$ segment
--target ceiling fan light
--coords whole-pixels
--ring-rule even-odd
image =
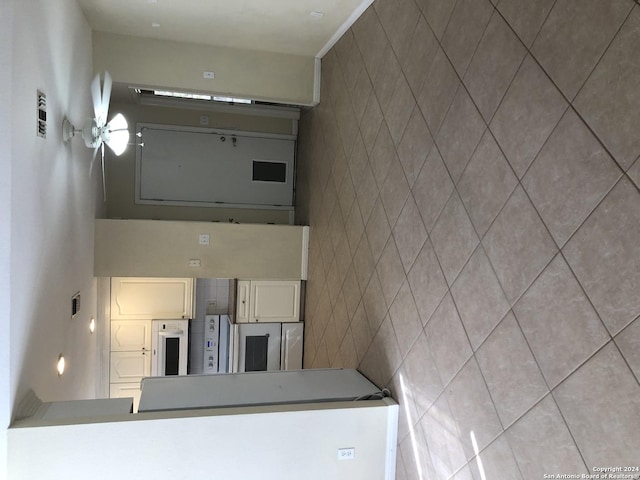
[[[121,113],[117,113],[107,125],[107,131],[108,133],[105,139],[105,142],[117,156],[121,155],[126,149],[129,139],[128,124],[125,117]]]
[[[111,132],[109,138],[106,143],[114,153],[117,156],[119,156],[125,151],[129,141],[129,132],[126,130],[119,130],[117,131]]]
[[[128,123],[126,119],[122,113],[117,113],[107,125],[111,131],[118,130],[126,130],[128,127]]]

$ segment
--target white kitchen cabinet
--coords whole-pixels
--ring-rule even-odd
[[[193,317],[193,307],[194,283],[192,278],[147,278],[125,277],[113,277],[111,284],[111,320],[122,319],[126,320],[159,319],[184,319]]]
[[[151,330],[152,324],[151,320],[112,320],[111,325],[110,382],[110,398],[134,397],[134,412],[136,412],[141,393],[140,384],[142,378],[151,375],[151,344],[152,334]]]
[[[133,398],[133,413],[137,413],[139,405],[141,394],[141,386],[140,381],[136,383],[115,383],[110,385],[110,398]]]
[[[263,322],[297,322],[300,318],[300,281],[252,281],[250,289],[250,321]]]
[[[238,288],[236,318],[236,323],[261,322],[277,323],[282,322],[296,322],[300,320],[300,281],[285,281],[251,280],[251,281],[238,281]]]
[[[251,282],[244,280],[239,280],[237,283],[237,297],[236,320],[237,323],[247,323],[249,320],[250,292],[250,288]]]
[[[129,351],[125,352],[111,352],[110,357],[110,384],[140,382],[143,377],[150,376],[151,370],[151,357],[150,352],[144,351]]]
[[[112,352],[123,351],[151,351],[151,334],[152,324],[151,320],[113,320],[111,323],[111,345],[110,349]]]

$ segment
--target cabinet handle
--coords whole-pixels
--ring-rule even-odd
[[[143,350],[142,355],[145,355],[145,352]]]

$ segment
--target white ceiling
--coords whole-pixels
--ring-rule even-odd
[[[368,5],[371,1],[355,0],[77,0],[93,29],[112,33],[210,45],[311,56],[316,56],[339,29],[364,2]],[[320,19],[310,14],[315,11],[325,13]],[[158,23],[160,27],[153,27],[152,23]]]

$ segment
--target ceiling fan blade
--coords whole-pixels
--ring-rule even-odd
[[[103,199],[105,203],[107,199],[106,190],[105,169],[105,154],[104,143],[102,143],[101,146],[101,155],[102,175],[103,195]]]
[[[94,113],[95,117],[99,124],[101,119],[103,115],[102,104],[102,99],[100,87],[100,76],[101,75],[97,74],[91,84],[91,96],[93,104]],[[105,119],[106,121],[106,114]]]
[[[102,109],[104,117],[105,124],[108,117],[109,104],[112,90],[112,78],[107,70],[105,73],[103,86],[102,93]]]
[[[97,146],[96,146],[93,151],[92,159],[90,165],[90,170],[89,175],[91,179],[94,166],[96,162],[98,149],[101,147]]]

